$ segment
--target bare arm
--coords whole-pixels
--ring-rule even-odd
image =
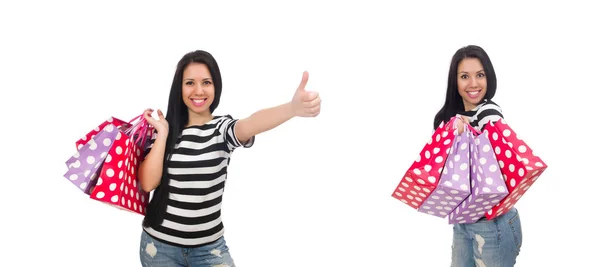
[[[163,163],[166,144],[166,138],[161,136],[160,136],[155,139],[153,146],[150,151],[145,158],[141,163],[138,170],[138,179],[142,189],[146,192],[149,192],[155,189],[160,183],[162,175],[163,169]]]
[[[152,147],[141,163],[138,170],[138,178],[140,186],[144,192],[149,192],[155,189],[160,183],[163,170],[163,163],[168,133],[168,124],[161,110],[158,110],[158,118],[160,119],[156,120],[150,116],[153,111],[154,110],[148,109],[144,112],[144,117],[157,131]]]
[[[296,116],[307,117],[316,117],[320,112],[320,106],[321,100],[318,93],[306,91],[305,87],[308,80],[308,73],[304,72],[302,80],[293,98],[290,102],[273,107],[257,111],[247,118],[239,120],[234,127],[234,132],[240,142],[245,143],[251,138],[256,135],[272,129],[278,126]]]
[[[294,117],[294,114],[291,103],[287,103],[278,106],[260,110],[248,117],[237,122],[234,128],[235,135],[241,143],[245,143],[252,137],[256,135],[270,130],[280,125]]]

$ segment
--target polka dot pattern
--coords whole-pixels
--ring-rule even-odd
[[[103,183],[96,186],[91,198],[107,203],[125,210],[143,215],[145,215],[147,203],[150,194],[144,192],[138,187],[137,176],[137,169],[142,159],[143,155],[139,146],[133,142],[123,131],[114,131],[121,134],[121,138],[117,139],[115,134],[114,143],[108,153],[107,157],[111,157],[110,162],[105,161],[100,173]]]
[[[455,138],[451,148],[443,170],[437,187],[418,209],[418,211],[439,217],[444,218],[462,202],[471,192],[469,185],[470,173],[468,168],[470,155],[468,135],[472,133],[466,131]]]
[[[508,195],[490,210],[486,214],[486,218],[492,219],[509,211],[523,195],[546,169],[547,165],[539,157],[534,155],[532,149],[522,140],[518,136],[510,126],[504,120],[500,120],[495,123],[488,123],[486,128],[491,134],[500,137],[496,140],[491,140],[491,144],[495,149],[494,153],[498,160],[503,163],[499,166],[501,171],[505,178],[508,191]]]
[[[90,140],[95,139],[97,143],[101,143],[104,142],[104,139],[99,139],[94,137],[102,130],[106,130],[108,132],[114,132],[117,126],[118,127],[125,125],[129,124],[128,123],[116,118],[112,117],[110,117],[105,121],[103,122],[76,142],[76,146],[78,150],[90,141]]]
[[[457,137],[455,132],[451,128],[453,121],[452,119],[448,124],[440,124],[422,150],[417,158],[406,172],[396,188],[392,194],[393,197],[415,209],[417,209],[422,205],[426,198],[432,195],[438,184],[454,140]]]
[[[98,173],[102,164],[107,156],[112,144],[112,140],[116,136],[116,132],[107,130],[108,126],[112,126],[110,124],[101,131],[96,133],[94,137],[84,144],[81,149],[74,154],[70,159],[66,161],[68,169],[64,176],[70,180],[75,185],[86,194],[90,194],[90,190],[95,184],[95,178],[99,175]],[[106,142],[105,140],[109,140],[111,142]]]
[[[470,163],[475,168],[470,168],[471,182],[471,193],[448,217],[449,224],[464,223],[473,223],[485,216],[487,211],[491,210],[494,205],[502,200],[508,193],[502,174],[499,170],[498,163],[495,157],[494,152],[490,149],[491,145],[490,139],[484,133],[476,137],[472,138],[470,143],[473,148],[473,153],[470,159]]]

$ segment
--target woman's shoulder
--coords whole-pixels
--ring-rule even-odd
[[[482,103],[475,116],[475,120],[473,122],[479,130],[484,130],[485,126],[490,122],[495,122],[505,118],[504,117],[502,110],[498,104],[490,100],[486,100],[485,103]]]
[[[480,105],[479,103],[479,107],[498,107],[499,109],[500,105],[497,102],[490,99],[484,99]]]
[[[236,120],[229,114],[224,114],[220,115],[213,115],[213,120],[212,118],[211,124],[215,126],[216,128],[229,127],[229,125],[232,125]]]
[[[494,101],[491,100],[491,99],[487,99],[482,103],[481,103],[477,109],[476,113],[478,114],[483,112],[485,111],[489,112],[491,111],[495,113],[502,113],[502,109],[499,104]]]
[[[235,120],[232,115],[226,114],[222,114],[224,115],[213,115],[213,119],[212,120],[214,124],[218,124],[219,125],[224,123],[225,122],[230,122]]]
[[[227,120],[231,120],[235,119],[229,114],[224,114],[220,115],[213,115],[213,121],[219,121]]]

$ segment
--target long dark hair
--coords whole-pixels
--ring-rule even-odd
[[[485,51],[481,47],[474,45],[471,45],[460,48],[456,52],[452,58],[449,71],[447,89],[445,102],[442,108],[439,110],[434,119],[434,130],[443,122],[447,122],[454,116],[460,112],[464,112],[465,110],[464,104],[458,90],[457,77],[458,66],[461,61],[466,58],[475,58],[479,59],[484,69],[487,82],[487,88],[486,93],[482,101],[486,99],[490,100],[495,96],[497,83],[496,76],[493,66],[489,57]]]
[[[155,190],[153,196],[148,205],[143,223],[145,227],[149,226],[154,227],[160,225],[166,211],[168,196],[169,181],[168,170],[168,162],[174,150],[180,134],[189,121],[188,109],[183,100],[182,92],[183,76],[183,72],[190,63],[200,63],[206,65],[211,75],[214,87],[214,98],[212,103],[209,108],[211,114],[218,107],[222,90],[222,83],[220,69],[215,59],[210,53],[201,50],[197,50],[186,54],[178,62],[171,87],[168,104],[167,112],[165,118],[169,125],[169,132],[166,144],[163,165],[163,171],[160,184]]]

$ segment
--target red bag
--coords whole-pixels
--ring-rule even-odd
[[[143,115],[139,115],[131,121],[133,121],[139,118],[139,121],[126,130],[120,129],[112,145],[104,162],[96,184],[90,194],[90,198],[139,214],[145,215],[147,206],[149,199],[149,193],[144,192],[139,185],[137,177],[138,166],[144,157],[144,145],[148,134],[152,132],[152,128],[143,117]]]
[[[490,210],[486,214],[486,219],[492,219],[509,211],[523,195],[548,167],[542,159],[534,155],[532,149],[522,140],[518,138],[516,134],[502,118],[495,123],[489,122],[485,127],[484,134],[488,134],[489,139],[492,146],[508,189],[509,194]]]
[[[394,191],[392,196],[413,208],[418,209],[422,204],[424,200],[428,198],[431,193],[437,186],[446,160],[457,133],[453,126],[457,118],[453,117],[447,124],[441,124],[435,131],[430,140],[424,147],[418,157],[407,171]]]

